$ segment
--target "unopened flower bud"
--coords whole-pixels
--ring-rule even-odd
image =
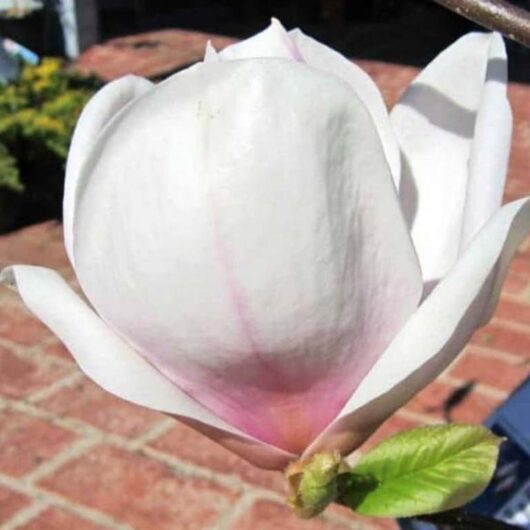
[[[339,453],[324,453],[316,454],[308,459],[296,461],[289,466],[285,473],[290,490],[289,503],[297,515],[303,518],[312,518],[322,513],[327,506],[335,500],[338,494],[337,478],[342,466],[342,459]]]

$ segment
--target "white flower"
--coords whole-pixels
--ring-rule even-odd
[[[415,80],[388,117],[381,95],[367,74],[345,58],[297,30],[287,33],[276,20],[266,31],[218,53],[209,45],[205,60],[157,85],[131,75],[109,84],[90,101],[78,123],[68,161],[64,206],[64,226],[67,251],[91,308],[52,270],[20,265],[4,270],[2,278],[16,285],[27,306],[63,340],[87,375],[112,393],[136,403],[172,414],[261,467],[281,468],[298,455],[337,449],[345,454],[356,448],[379,424],[427,384],[454,359],[476,329],[490,319],[511,255],[530,227],[530,208],[527,198],[500,208],[510,144],[511,116],[506,93],[506,57],[502,40],[497,34],[468,34],[444,51]]]

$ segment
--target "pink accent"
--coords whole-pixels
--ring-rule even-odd
[[[377,342],[365,343],[357,341],[349,347],[343,344],[343,351],[328,352],[322,357],[335,363],[331,366],[319,363],[312,368],[309,364],[302,363],[299,369],[294,369],[285,356],[277,355],[272,358],[267,355],[267,348],[261,339],[247,299],[244,287],[237,276],[237,261],[233,250],[220,231],[221,224],[216,217],[215,201],[211,197],[210,208],[212,215],[212,234],[213,242],[225,275],[228,294],[241,335],[242,345],[238,352],[223,351],[223,345],[210,344],[209,349],[226,362],[220,362],[216,369],[188,364],[181,366],[169,365],[148,355],[157,368],[189,395],[208,408],[225,421],[258,440],[292,454],[301,454],[336,417],[386,346],[385,330],[380,330]],[[301,358],[300,352],[285,352],[295,358]],[[228,448],[226,440],[217,440]]]
[[[302,374],[294,380],[285,373],[285,359],[274,360],[266,359],[262,353],[266,350],[262,345],[247,300],[246,292],[236,274],[237,269],[233,251],[218,229],[219,225],[214,218],[213,229],[214,243],[225,273],[229,293],[245,346],[243,350],[251,354],[254,360],[251,366],[255,376],[255,384],[246,390],[248,394],[241,399],[230,385],[230,381],[218,380],[220,384],[217,392],[209,385],[208,389],[201,385],[188,386],[190,394],[225,420],[257,438],[290,452],[301,453],[332,420],[351,396],[352,382],[351,376],[357,372],[354,366],[344,367],[331,377],[324,378],[322,373],[311,373],[305,381]],[[232,403],[226,401],[226,396],[236,397],[239,406],[234,408]],[[355,377],[354,385],[358,385],[368,369]],[[269,390],[260,392],[255,386],[264,386]],[[211,212],[216,211],[213,199]],[[300,390],[307,385],[309,390]]]
[[[305,63],[305,60],[295,43],[288,34],[282,26],[282,36],[291,54],[293,59],[298,62]]]
[[[243,288],[235,273],[235,266],[233,257],[233,253],[225,242],[218,229],[218,225],[214,223],[214,235],[215,245],[227,279],[228,288],[241,330],[244,339],[249,350],[259,358],[258,333],[253,324]]]
[[[263,469],[283,471],[292,461],[297,460],[297,455],[282,451],[272,446],[242,438],[187,417],[174,416],[180,421],[208,437],[227,449],[256,466]]]

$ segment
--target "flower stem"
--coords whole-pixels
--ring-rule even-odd
[[[520,43],[527,47],[530,47],[530,12],[525,9],[516,6],[505,0],[434,0],[434,1],[458,14],[471,20],[491,30],[498,31],[507,37]]]
[[[458,509],[436,514],[421,516],[417,517],[418,520],[441,526],[447,526],[454,530],[521,530],[520,526],[515,526],[495,519],[491,517],[466,512],[462,509]]]

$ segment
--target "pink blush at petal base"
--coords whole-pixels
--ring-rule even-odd
[[[177,420],[185,424],[208,437],[223,447],[252,464],[262,469],[283,471],[289,464],[289,463],[296,459],[298,455],[288,453],[277,448],[254,441],[246,439],[186,417],[171,415]]]
[[[238,381],[212,376],[199,378],[191,377],[190,373],[178,380],[173,377],[174,382],[188,394],[225,421],[258,440],[292,454],[300,455],[338,414],[351,395],[352,379],[344,377],[344,373],[331,374],[323,380],[303,381],[302,376],[297,380],[285,377],[279,369],[272,372],[272,366],[253,365],[254,374],[244,385],[240,375]],[[225,373],[250,375],[250,367],[229,368]],[[174,375],[165,370],[166,376]]]

